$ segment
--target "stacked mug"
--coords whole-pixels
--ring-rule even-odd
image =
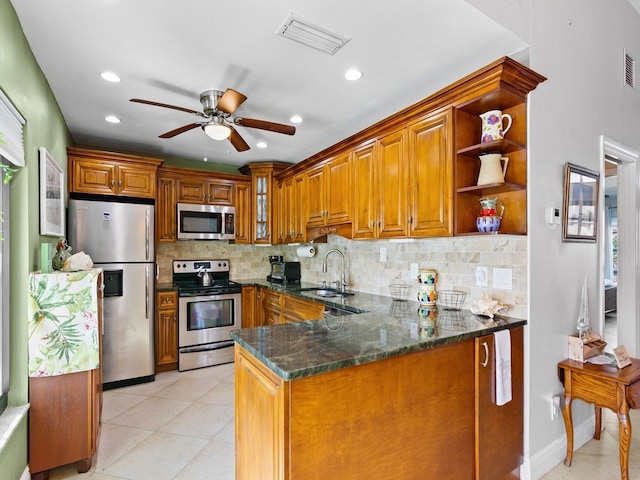
[[[437,295],[436,289],[437,277],[437,272],[432,269],[421,269],[418,274],[419,290],[418,288],[417,298],[421,306],[431,307],[435,307]]]

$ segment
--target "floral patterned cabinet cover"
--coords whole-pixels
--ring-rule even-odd
[[[99,340],[97,282],[102,271],[100,268],[87,271],[43,273],[34,272],[30,274],[29,283],[28,327],[29,343],[29,377],[53,376],[90,370],[98,368],[100,359]]]

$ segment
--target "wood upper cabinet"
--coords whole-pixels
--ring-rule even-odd
[[[239,244],[249,244],[251,241],[251,185],[249,180],[235,183],[236,230],[236,238],[234,243]]]
[[[178,356],[178,328],[177,321],[178,299],[177,291],[160,291],[156,293],[156,306],[157,310],[156,319],[156,346],[155,350],[156,362],[156,372],[174,370],[177,368]]]
[[[109,152],[67,147],[68,159],[69,185],[69,192],[108,195],[118,195],[142,198],[155,198],[156,192],[156,171],[162,160]]]
[[[352,190],[354,198],[352,233],[353,239],[392,238],[408,236],[408,203],[407,186],[409,165],[407,147],[407,129],[401,129],[364,145],[353,152],[352,164],[354,183]]]
[[[306,182],[306,175],[302,173],[292,176],[284,178],[278,182],[278,188],[277,212],[276,219],[278,236],[277,243],[300,243],[306,241],[306,209],[307,205]]]
[[[211,204],[218,205],[234,205],[234,199],[235,189],[234,182],[220,179],[204,179],[196,177],[185,176],[178,179],[177,188],[177,203]]]
[[[453,156],[452,116],[451,109],[430,115],[408,126],[409,145],[409,201],[408,236],[415,237],[451,236],[453,232]]]
[[[177,203],[207,203],[225,205],[234,205],[236,209],[236,238],[235,243],[248,243],[249,197],[250,179],[246,176],[175,167],[160,167],[157,172],[156,219],[156,241],[162,243],[176,243],[177,216]]]
[[[243,174],[251,176],[251,230],[252,234],[251,243],[258,244],[271,244],[277,242],[277,233],[274,233],[278,226],[274,223],[276,210],[275,203],[277,198],[276,193],[277,186],[274,175],[289,166],[290,164],[279,162],[264,162],[244,165],[240,170]]]
[[[176,212],[175,179],[172,175],[165,176],[160,172],[158,176],[158,181],[155,213],[156,217],[155,226],[156,224],[156,241],[160,243],[175,243],[176,239]]]
[[[352,186],[351,177],[351,155],[348,151],[330,159],[326,162],[310,169],[306,172],[307,192],[307,227],[317,227],[347,223],[351,222],[351,190]]]
[[[527,158],[526,154],[527,136],[527,96],[545,77],[506,57],[463,79],[471,92],[460,96],[453,102],[455,127],[454,164],[455,222],[454,235],[478,234],[476,220],[480,211],[479,199],[488,196],[497,198],[506,208],[497,233],[527,234]],[[479,157],[487,153],[498,153],[509,159],[504,182],[477,186],[481,162]],[[482,143],[482,121],[479,116],[490,110],[499,110],[511,116],[513,122],[503,139]]]
[[[495,402],[495,357],[494,340],[492,335],[475,338],[475,382],[476,386],[475,405],[476,418],[475,427],[475,443],[476,447],[475,466],[475,480],[489,479],[502,480],[519,478],[519,467],[522,462],[523,448],[524,383],[523,354],[523,328],[510,329],[511,335],[511,368],[512,400],[504,405],[498,406]]]

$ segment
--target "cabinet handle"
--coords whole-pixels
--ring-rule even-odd
[[[408,223],[411,224],[412,224],[412,216],[409,216],[408,219]]]
[[[378,222],[377,226],[380,227],[381,227],[381,221],[378,221]]]
[[[111,182],[111,186],[114,186],[115,185],[115,181],[113,179]]]
[[[487,342],[482,342],[482,346],[484,347],[485,353],[485,360],[482,362],[481,363],[482,367],[487,367],[489,360],[489,351]]]
[[[121,188],[122,184],[122,181],[119,181],[118,183],[118,187],[119,185]]]

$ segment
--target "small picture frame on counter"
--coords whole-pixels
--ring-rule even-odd
[[[613,349],[616,362],[619,369],[621,369],[628,366],[632,363],[625,346],[621,345]]]

